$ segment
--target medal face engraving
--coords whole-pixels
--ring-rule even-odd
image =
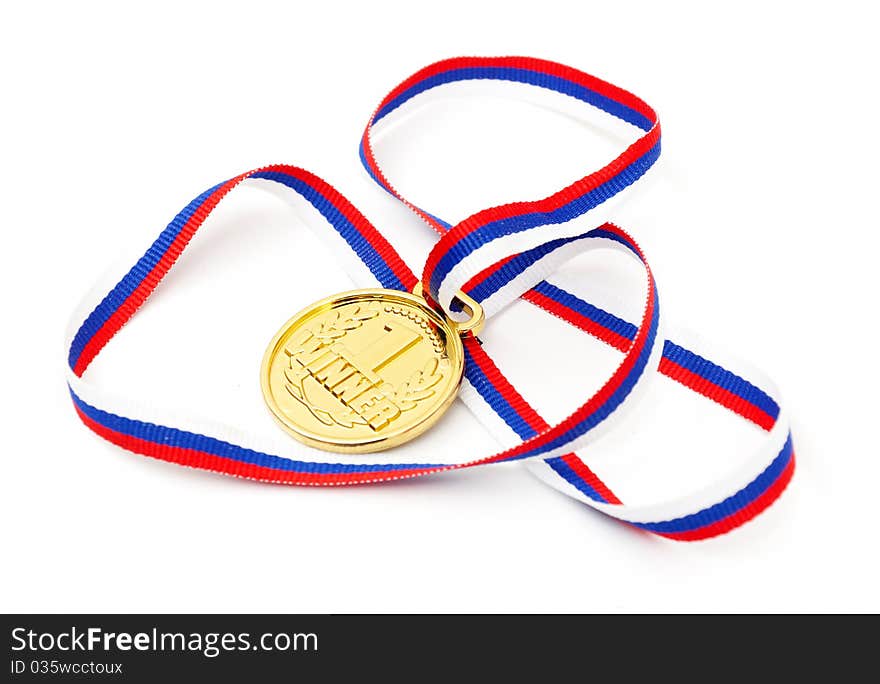
[[[459,335],[453,325],[416,295],[392,290],[375,289],[351,291],[317,302],[289,320],[270,343],[261,367],[261,386],[267,406],[284,428],[299,440],[321,449],[345,452],[370,452],[389,448],[408,441],[433,425],[454,400],[463,374],[463,349]]]

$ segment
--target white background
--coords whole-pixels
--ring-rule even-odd
[[[702,3],[508,2],[382,3],[154,3],[139,12],[118,3],[19,3],[0,20],[3,333],[0,610],[12,611],[878,611],[876,505],[878,475],[876,321],[878,53],[869,3],[737,3],[724,9]],[[357,139],[374,105],[398,81],[432,60],[461,54],[526,54],[562,61],[635,91],[657,109],[663,123],[664,157],[617,218],[639,239],[655,266],[667,315],[769,372],[779,385],[793,420],[799,471],[780,503],[745,528],[710,542],[677,545],[629,530],[542,485],[519,466],[488,468],[388,486],[325,490],[260,485],[181,468],[122,452],[86,431],[71,410],[63,378],[65,324],[81,296],[120,254],[136,254],[186,202],[211,184],[271,161],[299,164],[327,178],[375,222],[419,269],[433,236],[370,181],[357,162]],[[306,303],[351,285],[307,227],[322,220],[250,187],[226,201],[158,293],[93,366],[91,380],[271,432],[255,382],[262,347],[282,321]],[[513,94],[440,99],[376,149],[402,190],[449,220],[504,200],[533,199],[600,165],[621,140],[516,100]],[[647,423],[641,441],[608,467],[628,486],[687,487],[687,481],[651,475],[668,470],[706,477],[713,452],[747,442],[717,431],[710,411],[659,431],[664,402],[639,411]],[[486,334],[517,381],[539,393],[550,415],[563,415],[586,393],[563,362],[536,369],[535,354],[558,358],[574,343],[544,318],[511,309]],[[460,406],[417,448],[478,456],[494,447],[483,429]]]

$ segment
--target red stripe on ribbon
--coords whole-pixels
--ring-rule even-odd
[[[259,171],[276,171],[290,175],[307,183],[325,197],[353,225],[364,238],[378,253],[386,264],[394,273],[408,291],[412,290],[417,282],[417,278],[388,241],[358,209],[332,186],[317,176],[301,168],[283,165],[268,167]]]
[[[82,375],[91,362],[109,341],[134,314],[149,296],[174,264],[204,221],[228,193],[243,180],[259,172],[271,172],[285,174],[307,183],[329,202],[352,224],[395,274],[407,290],[411,291],[417,282],[417,278],[386,239],[378,231],[361,212],[334,188],[322,179],[303,169],[287,165],[273,165],[250,171],[235,177],[222,185],[202,203],[185,224],[158,262],[136,288],[85,345],[72,371],[78,376]]]
[[[604,167],[546,198],[530,202],[515,202],[483,210],[468,217],[445,233],[432,249],[426,262],[422,278],[423,283],[429,283],[432,275],[441,259],[457,244],[464,238],[488,224],[505,219],[510,219],[526,214],[549,213],[574,201],[618,175],[622,169],[629,166],[648,152],[656,144],[660,137],[660,129],[658,125],[629,146],[620,156]]]
[[[674,533],[655,533],[668,538],[679,541],[696,541],[706,539],[724,534],[740,526],[754,518],[770,506],[785,490],[792,478],[795,470],[795,457],[793,452],[788,464],[779,477],[763,494],[736,512],[714,523],[690,531]]]
[[[396,190],[381,170],[375,158],[372,148],[370,138],[370,132],[373,121],[375,117],[375,112],[363,133],[362,140],[362,148],[369,167],[381,185],[406,206],[420,217],[434,230],[441,235],[446,232],[446,226],[439,222],[433,217],[427,213],[411,203]]]
[[[180,465],[207,470],[237,477],[275,483],[321,486],[364,484],[417,477],[449,469],[449,467],[358,473],[310,473],[280,470],[243,462],[200,451],[145,440],[115,431],[87,416],[74,403],[74,408],[84,424],[100,437],[129,451]]]
[[[473,336],[469,336],[465,341],[465,345],[471,358],[478,366],[487,379],[502,396],[519,416],[537,433],[547,430],[550,426],[525,399],[505,377]],[[604,482],[574,454],[570,453],[562,457],[569,467],[608,503],[617,504],[622,503]]]
[[[382,101],[377,111],[406,91],[421,82],[439,74],[460,69],[487,67],[522,69],[557,77],[580,85],[638,112],[651,122],[656,122],[657,116],[654,110],[645,102],[633,94],[608,82],[566,65],[537,58],[517,56],[505,57],[461,57],[442,60],[425,67],[406,79],[393,89]]]
[[[576,454],[570,453],[561,457],[568,467],[576,474],[590,487],[602,497],[607,503],[619,505],[623,503]]]
[[[523,295],[523,298],[568,323],[588,333],[599,340],[617,349],[622,352],[626,352],[633,342],[628,338],[569,308],[535,290],[531,290]]]
[[[492,265],[484,269],[465,283],[461,289],[466,293],[470,294],[472,290],[480,285],[491,276],[498,272],[507,264],[516,258],[519,254],[514,254],[504,258]]]
[[[172,243],[157,263],[136,288],[120,306],[104,323],[95,334],[85,345],[73,369],[74,375],[81,376],[94,358],[108,342],[135,313],[174,264],[197,230],[221,199],[248,174],[243,174],[226,182],[204,201],[184,225]]]
[[[649,293],[646,309],[637,334],[629,351],[621,364],[602,388],[568,418],[553,429],[531,438],[499,455],[495,460],[503,460],[541,446],[570,430],[600,408],[628,377],[646,344],[650,330],[655,308],[654,283],[650,269],[646,262],[645,267],[648,275]]]
[[[660,362],[658,371],[662,374],[726,408],[764,429],[769,431],[777,421],[765,411],[744,398],[729,391],[667,358],[663,357]],[[605,327],[585,316],[536,291],[532,290],[524,294],[523,298],[568,323],[590,334],[599,340],[623,352],[633,343],[629,339]]]
[[[743,398],[715,384],[664,356],[660,363],[659,369],[661,373],[683,385],[745,418],[767,431],[771,430],[776,421],[772,416],[762,409]]]

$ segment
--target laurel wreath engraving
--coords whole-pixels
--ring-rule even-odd
[[[351,428],[355,425],[368,425],[367,421],[360,416],[351,409],[340,402],[341,410],[332,413],[319,408],[307,397],[304,381],[309,376],[308,372],[303,370],[298,371],[292,368],[285,369],[285,375],[288,381],[285,386],[288,392],[298,401],[321,423],[328,426],[335,424],[347,428]]]
[[[370,309],[362,310],[362,307],[358,306],[345,318],[342,318],[339,310],[333,310],[332,316],[321,321],[317,330],[311,331],[313,336],[327,343],[333,341],[342,337],[351,331],[360,328],[364,322],[376,317],[379,313],[378,309]]]
[[[287,381],[285,387],[289,394],[300,403],[321,423],[328,426],[335,424],[349,429],[356,425],[367,426],[368,422],[349,407],[340,402],[339,410],[329,411],[320,408],[310,399],[305,381],[311,375],[294,361],[295,354],[289,357],[289,365],[284,372]],[[436,387],[443,375],[437,358],[432,358],[420,369],[416,371],[397,388],[386,381],[378,388],[402,412],[413,409],[422,401],[434,395]],[[321,342],[319,349],[328,346],[348,333],[361,327],[365,321],[375,318],[380,312],[376,309],[366,309],[359,306],[343,317],[338,309],[318,323],[303,340],[303,346],[314,338]]]
[[[435,387],[442,377],[439,367],[438,359],[432,357],[423,368],[417,371],[396,390],[388,382],[381,388],[386,396],[402,411],[412,410],[421,401],[430,397],[435,393]]]

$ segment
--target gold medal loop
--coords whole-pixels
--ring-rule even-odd
[[[481,332],[486,320],[484,311],[481,305],[468,295],[462,291],[458,291],[454,299],[459,301],[467,313],[469,317],[466,321],[461,322],[450,319],[451,323],[459,335],[463,336],[470,333],[476,336]],[[425,299],[421,281],[418,281],[412,290],[412,294],[420,298]]]

